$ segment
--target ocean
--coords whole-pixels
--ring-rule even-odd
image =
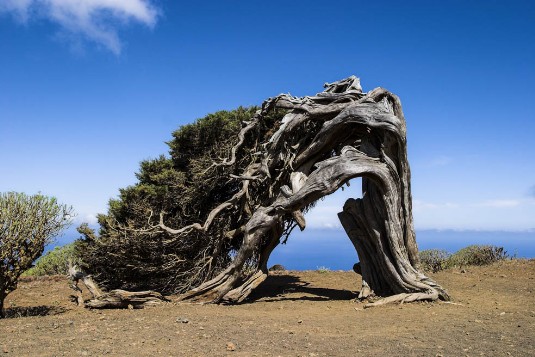
[[[303,232],[293,232],[287,243],[276,248],[270,257],[269,265],[280,264],[290,270],[315,270],[319,268],[327,268],[333,270],[351,270],[354,263],[358,262],[358,257],[352,244],[342,229],[317,229]],[[504,247],[508,254],[520,258],[535,258],[535,231],[519,232],[497,231],[467,231],[445,230],[416,230],[416,239],[420,250],[431,249],[443,249],[449,252],[454,252],[469,245],[478,244],[486,244]]]
[[[289,238],[287,243],[279,245],[272,254],[269,261],[269,266],[280,264],[290,270],[315,270],[319,268],[327,268],[333,270],[351,270],[354,263],[358,262],[358,257],[352,244],[342,228],[333,229],[307,229],[301,233],[297,228]],[[535,230],[519,232],[502,231],[446,230],[416,230],[416,236],[417,242],[420,250],[431,249],[443,249],[449,252],[454,252],[469,245],[478,244],[488,244],[503,247],[512,256],[520,258],[535,258]],[[71,242],[80,236],[72,227],[63,236],[58,238],[54,243],[47,246],[46,251]]]

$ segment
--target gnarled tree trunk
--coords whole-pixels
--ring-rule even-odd
[[[214,278],[182,295],[181,300],[204,302],[242,302],[267,276],[267,261],[289,222],[304,229],[306,224],[302,212],[319,199],[332,193],[355,177],[362,177],[363,199],[348,199],[339,217],[359,256],[363,281],[360,297],[365,298],[374,292],[378,295],[388,297],[371,305],[394,301],[403,301],[449,299],[447,293],[436,283],[418,270],[418,252],[413,225],[410,184],[410,174],[406,146],[406,126],[399,99],[381,87],[363,94],[357,77],[351,77],[325,86],[327,90],[312,97],[297,98],[286,95],[268,99],[262,108],[240,133],[239,141],[232,151],[231,159],[215,165],[232,165],[245,135],[262,120],[263,115],[274,108],[289,109],[277,130],[264,145],[259,159],[251,163],[240,177],[244,180],[241,191],[228,201],[216,208],[204,224],[175,230],[167,228],[161,219],[158,227],[178,236],[189,229],[209,229],[211,223],[225,208],[238,207],[237,202],[247,195],[249,181],[263,179],[270,183],[266,189],[275,191],[270,200],[255,208],[244,225],[233,231],[243,235],[242,244],[231,264]],[[316,130],[300,137],[298,132],[308,125]]]

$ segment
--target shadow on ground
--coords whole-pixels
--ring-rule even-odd
[[[299,277],[291,275],[270,275],[260,286],[253,291],[246,302],[249,303],[259,300],[275,302],[276,301],[318,301],[341,300],[349,300],[354,299],[359,295],[355,292],[342,289],[322,288],[310,286],[310,283],[301,280]]]
[[[15,318],[35,316],[39,316],[56,315],[61,314],[67,311],[65,308],[57,306],[50,306],[43,305],[39,306],[19,307],[11,307],[4,310],[6,318]]]

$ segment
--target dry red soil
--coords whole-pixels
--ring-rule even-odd
[[[89,310],[75,307],[68,298],[71,293],[65,278],[57,277],[20,282],[18,289],[8,296],[5,305],[9,317],[0,321],[0,355],[11,356],[294,356],[535,356],[535,260],[512,260],[485,267],[468,267],[464,272],[454,269],[434,274],[434,278],[449,291],[454,304],[436,303],[415,303],[363,309],[364,304],[354,301],[360,282],[358,276],[352,272],[279,272],[269,278],[247,303],[232,306],[180,304],[175,301],[140,310]]]

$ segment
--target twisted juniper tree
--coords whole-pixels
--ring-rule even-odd
[[[161,199],[141,206],[137,213],[143,220],[113,214],[100,218],[107,232],[119,232],[127,241],[131,236],[144,235],[145,249],[164,257],[165,280],[185,291],[181,300],[208,302],[240,302],[268,276],[267,262],[273,249],[287,238],[293,227],[306,228],[304,214],[319,199],[334,192],[354,177],[363,177],[363,198],[347,200],[339,217],[359,256],[363,284],[360,297],[364,298],[373,293],[388,297],[378,302],[448,299],[447,293],[437,284],[418,270],[418,257],[412,216],[409,166],[406,147],[406,126],[399,98],[381,87],[364,94],[357,77],[352,77],[325,85],[325,90],[317,95],[299,98],[284,94],[267,100],[238,127],[233,120],[233,136],[218,136],[216,140],[206,140],[206,147],[180,141],[180,136],[187,134],[188,130],[178,130],[171,145],[170,172],[179,172],[187,176],[176,191],[166,185],[167,201]],[[198,208],[194,212],[175,202],[186,199]],[[205,122],[190,130],[200,130]],[[118,251],[125,248],[115,243]]]

